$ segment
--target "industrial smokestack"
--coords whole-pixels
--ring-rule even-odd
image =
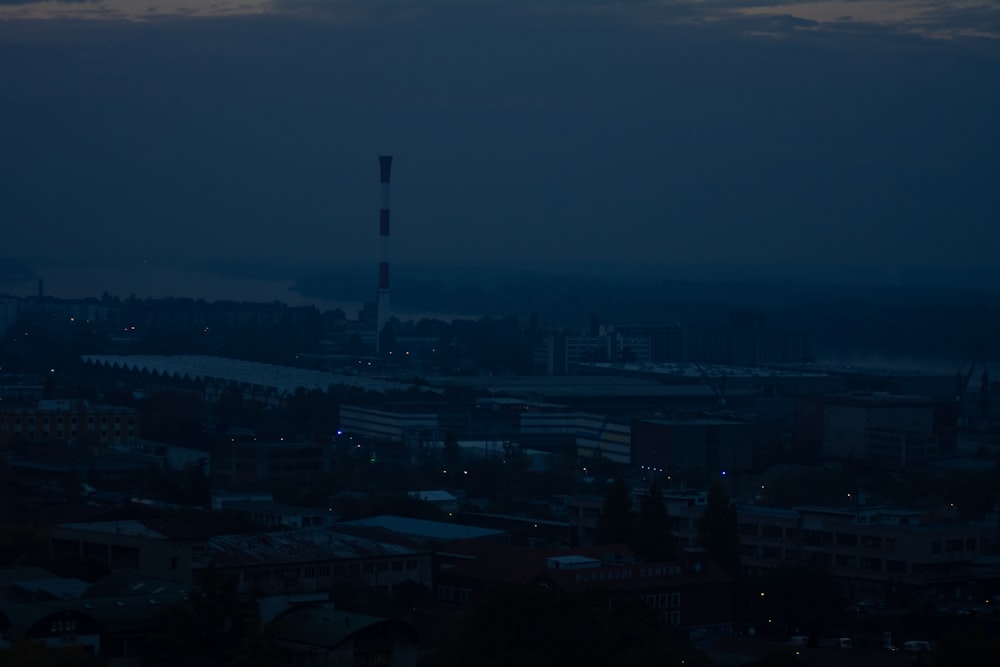
[[[379,217],[379,229],[381,248],[381,256],[378,269],[378,284],[376,308],[376,320],[375,347],[376,353],[380,353],[380,336],[383,328],[389,317],[389,299],[390,279],[389,256],[390,220],[390,181],[392,156],[379,156],[381,194],[381,203]]]

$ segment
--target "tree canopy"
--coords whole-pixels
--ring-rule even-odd
[[[584,593],[571,593],[530,584],[500,587],[485,594],[477,606],[462,616],[445,638],[435,664],[445,667],[474,664],[483,667],[517,665],[521,667],[636,667],[671,664],[699,665],[708,663],[662,625],[652,609],[637,601],[611,600],[605,591],[595,590]]]
[[[654,481],[647,492],[640,499],[638,511],[632,509],[632,501],[624,480],[617,477],[609,488],[598,522],[595,538],[596,544],[626,544],[638,555],[650,562],[659,562],[671,560],[676,556],[676,541],[671,530],[670,519],[662,499],[662,492],[658,483]]]
[[[670,519],[662,498],[662,492],[658,482],[654,481],[647,492],[641,497],[638,514],[637,533],[634,538],[634,548],[646,561],[653,562],[667,561],[675,558],[677,549],[676,540],[671,530]]]
[[[633,519],[632,504],[628,489],[624,479],[616,477],[607,492],[600,516],[596,527],[595,544],[605,544],[628,543]]]
[[[737,509],[718,482],[709,489],[706,508],[699,521],[698,528],[698,543],[707,550],[710,556],[731,576],[738,578],[742,568],[741,543],[738,528],[738,518]]]

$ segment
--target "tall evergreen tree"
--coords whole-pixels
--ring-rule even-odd
[[[635,541],[635,549],[648,562],[660,562],[672,560],[676,555],[676,541],[671,529],[670,519],[663,501],[661,488],[658,482],[653,481],[648,491],[640,500],[638,515],[638,529]]]
[[[629,543],[631,533],[633,517],[631,506],[631,500],[626,483],[621,477],[616,477],[608,490],[596,528],[595,539],[595,544],[606,544]]]
[[[700,519],[698,527],[698,543],[707,550],[710,556],[719,563],[726,572],[735,578],[739,577],[742,568],[741,559],[741,542],[739,537],[737,508],[724,491],[720,483],[714,483],[709,491],[706,508]]]

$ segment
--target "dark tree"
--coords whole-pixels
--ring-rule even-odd
[[[647,665],[704,665],[703,657],[693,653],[665,628],[651,609],[640,602],[612,599],[602,590],[573,593],[527,584],[500,588],[485,592],[474,609],[463,615],[442,643],[436,662],[441,667],[459,665],[541,667],[643,667]]]
[[[760,627],[766,626],[766,619],[772,619],[774,628],[788,634],[816,635],[831,627],[842,626],[851,621],[843,612],[846,601],[844,593],[829,570],[819,566],[794,564],[762,571],[755,577],[745,579],[743,604],[749,617]]]
[[[169,392],[165,391],[153,393],[141,401],[139,406],[141,425],[143,436],[153,440],[173,444],[182,444],[187,446],[200,441],[206,412],[204,402],[198,397],[192,394]]]
[[[94,664],[94,656],[85,652],[81,646],[52,649],[42,642],[23,637],[13,641],[6,649],[0,650],[0,667],[76,667],[89,667]]]
[[[736,507],[725,493],[720,483],[714,483],[709,491],[706,508],[700,519],[698,527],[698,543],[708,551],[710,556],[731,576],[738,578],[741,572],[741,544],[738,529],[738,516]]]
[[[29,565],[43,566],[48,557],[48,549],[46,537],[44,531],[24,525],[4,523],[0,523],[0,567],[13,567]]]
[[[143,648],[145,665],[173,665],[184,664],[192,667],[204,665],[232,664],[258,623],[253,610],[253,602],[242,598],[238,592],[238,580],[233,576],[214,569],[202,571],[198,584],[191,589],[189,602],[165,606],[156,613],[155,624],[157,630],[146,638]]]
[[[633,514],[631,507],[631,500],[626,483],[621,477],[617,477],[609,487],[596,528],[595,539],[595,544],[606,544],[629,543],[632,532]]]
[[[439,664],[443,666],[476,664],[486,667],[492,665],[551,666],[566,665],[595,666],[605,664],[601,659],[603,651],[600,640],[601,626],[597,610],[579,604],[557,591],[534,586],[516,586],[490,592],[474,611],[466,616],[444,643],[439,656]]]
[[[662,492],[658,482],[653,481],[647,493],[641,497],[638,515],[638,530],[635,539],[635,549],[646,561],[659,562],[672,560],[676,555],[676,541],[671,530],[670,519],[662,498]]]

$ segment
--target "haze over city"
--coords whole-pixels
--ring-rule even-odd
[[[179,2],[7,2],[0,2],[0,83],[5,101],[0,209],[7,241],[2,253],[18,274],[45,277],[52,295],[75,296],[73,282],[123,294],[165,296],[148,266],[292,282],[315,270],[359,267],[369,285],[378,252],[376,154],[394,154],[392,264],[416,276],[428,267],[457,267],[472,282],[477,269],[676,279],[824,282],[887,285],[999,286],[995,264],[1000,206],[998,11],[992,3],[516,2],[265,2],[194,4]]]

